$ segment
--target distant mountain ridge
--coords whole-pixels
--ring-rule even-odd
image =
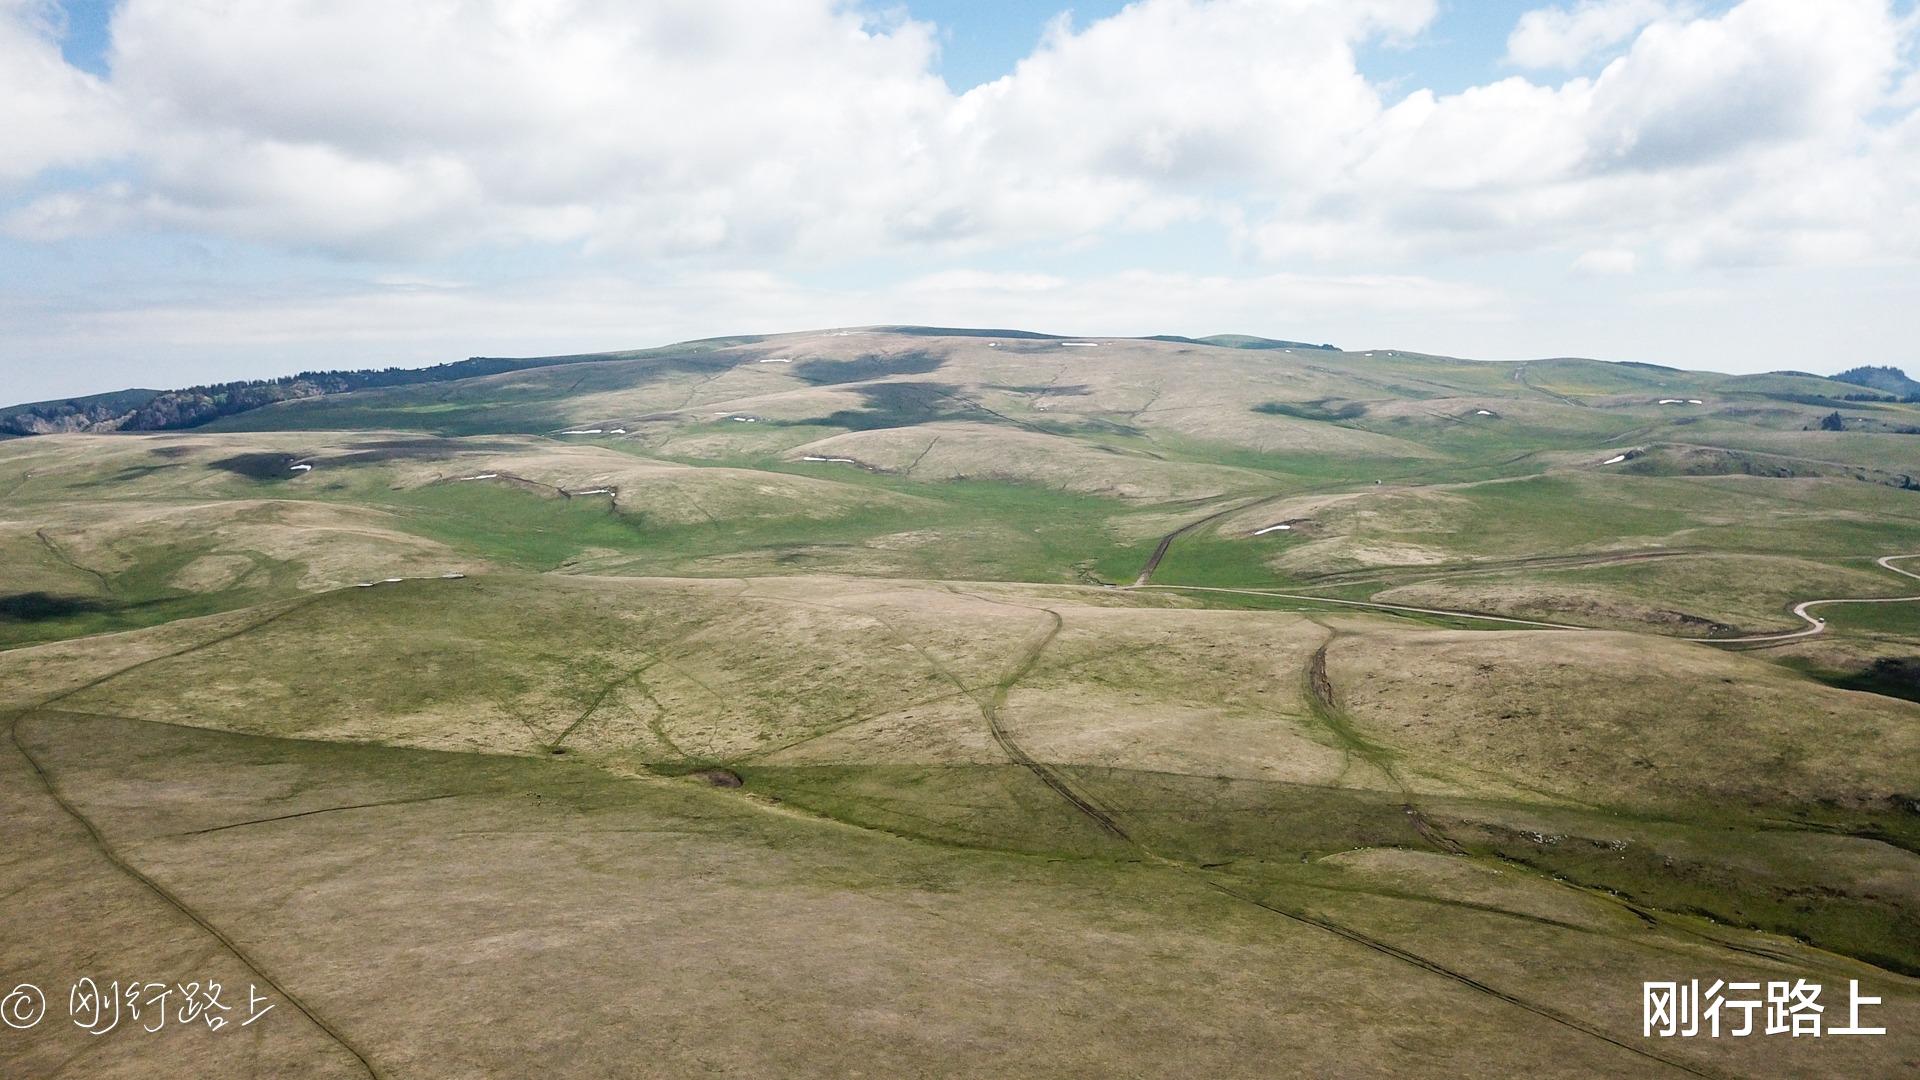
[[[240,380],[168,390],[130,389],[0,407],[0,437],[80,432],[187,430],[227,417],[281,402],[361,390],[451,381],[562,364],[637,358],[663,350],[651,349],[519,359],[479,357],[427,367],[310,371],[272,379]],[[875,330],[912,336],[993,337],[1023,340],[1062,340],[1062,336],[1021,330],[879,325]],[[1160,340],[1243,349],[1334,348],[1241,335],[1217,335],[1207,338],[1155,337]],[[663,347],[685,351],[753,342],[754,336],[731,336],[696,340]]]
[[[169,391],[125,390],[77,398],[24,404],[0,411],[0,433],[23,435],[94,431],[143,430],[147,431],[192,428],[222,417],[283,401],[369,388],[455,380],[537,365],[541,362],[475,358],[421,369],[390,368],[343,371],[305,372],[280,378],[207,384]]]
[[[1832,376],[1835,380],[1885,392],[1909,400],[1920,399],[1920,382],[1909,377],[1902,369],[1891,366],[1859,366]]]
[[[228,425],[226,420],[267,407],[366,391],[401,390],[426,384],[455,383],[496,375],[569,365],[598,365],[614,361],[659,359],[678,364],[705,364],[702,354],[725,348],[754,345],[771,340],[760,334],[699,339],[648,349],[521,358],[479,357],[427,367],[312,371],[276,378],[225,382],[169,390],[133,389],[0,408],[0,438],[72,432],[161,431]],[[976,329],[917,326],[876,326],[818,333],[834,336],[872,334],[927,338],[995,338],[1036,346],[1080,343],[1059,335],[1008,329]],[[1108,337],[1104,340],[1172,343],[1243,352],[1288,350],[1340,353],[1338,346],[1234,334],[1204,336],[1156,335],[1133,339]],[[1858,367],[1835,378],[1882,393],[1914,400],[1920,384],[1893,367]],[[1679,373],[1677,369],[1621,361],[1606,367]],[[1844,403],[1821,396],[1815,404],[1837,408]],[[846,361],[841,361],[834,381],[845,381]]]
[[[134,388],[73,398],[21,404],[0,411],[0,434],[39,434],[63,431],[104,430],[111,424],[142,409],[166,392],[152,389]]]
[[[1147,340],[1206,345],[1225,348],[1256,350],[1279,349],[1309,349],[1331,351],[1343,351],[1333,344],[1316,344],[1246,335],[1220,334],[1197,338],[1174,335],[1151,335]]]
[[[360,390],[454,381],[514,371],[599,360],[624,359],[644,356],[656,349],[627,352],[571,355],[522,359],[478,357],[421,368],[389,368],[307,372],[271,379],[233,381],[165,391],[138,389],[32,403],[0,409],[0,435],[29,435],[74,432],[156,431],[194,428],[229,416],[281,402]],[[731,337],[698,340],[671,347],[685,351],[745,342],[752,338]]]

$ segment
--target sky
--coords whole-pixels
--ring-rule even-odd
[[[0,0],[0,403],[339,368],[642,347],[702,336],[892,323],[1012,327],[1081,335],[1238,333],[1494,359],[1574,355],[1736,371],[1920,364],[1920,15],[1913,0],[1149,0],[1063,4],[1006,0],[411,0]]]

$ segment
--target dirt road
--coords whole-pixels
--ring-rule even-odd
[[[1177,590],[1263,596],[1350,607],[1468,619],[1534,628],[1570,630],[1597,629],[1578,625],[1489,615],[1473,612],[1411,606],[1369,601],[1347,600],[1271,590],[1192,586],[1138,584],[1123,588]],[[1725,638],[1697,637],[1677,639],[1718,645],[1778,642],[1814,636],[1826,631],[1826,621],[1808,613],[1812,608],[1827,605],[1920,602],[1920,595],[1912,596],[1872,598],[1823,598],[1808,600],[1795,605],[1791,612],[1809,625],[1805,629],[1782,633]],[[1880,557],[1876,565],[1903,576],[1920,580],[1920,574],[1893,565],[1897,561],[1920,558],[1920,553]]]

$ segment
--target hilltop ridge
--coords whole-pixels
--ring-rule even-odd
[[[1083,345],[1093,341],[1184,346],[1217,351],[1218,356],[1311,352],[1353,363],[1385,358],[1461,363],[1516,363],[1463,361],[1398,350],[1345,351],[1333,345],[1235,334],[1194,337],[1156,335],[1140,338],[1091,337],[1079,339],[1027,330],[904,326],[877,326],[774,335],[738,335],[692,340],[653,348],[527,357],[478,356],[422,368],[389,367],[301,372],[287,376],[201,385],[165,390],[129,389],[0,408],[0,435],[19,436],[68,432],[157,431],[202,428],[271,406],[303,401],[353,399],[353,395],[423,386],[473,384],[491,377],[548,368],[654,360],[668,366],[699,366],[698,358],[706,354],[822,338],[852,338],[871,345],[880,353],[936,348],[1003,344],[1019,348]],[[1535,365],[1596,364],[1676,374],[1682,370],[1638,362],[1556,359],[1517,362]],[[1822,377],[1795,373],[1775,373],[1774,377],[1806,380],[1805,392],[1841,400],[1847,394]],[[1696,372],[1702,380],[1763,379],[1770,376],[1730,376]],[[1858,369],[1848,382],[1861,385],[1862,372],[1888,372],[1905,378],[1893,369]],[[838,383],[853,381],[836,375],[824,381]]]

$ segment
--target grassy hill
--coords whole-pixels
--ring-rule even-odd
[[[0,444],[0,756],[21,853],[1,863],[0,967],[44,984],[87,965],[171,970],[192,957],[237,986],[271,971],[290,1018],[238,1052],[219,1040],[98,1043],[99,1067],[132,1072],[158,1046],[193,1070],[392,1073],[699,1071],[825,1075],[1270,1074],[1274,1060],[1320,1075],[1900,1075],[1920,1047],[1920,602],[1920,542],[1920,408],[1808,374],[1738,376],[1571,358],[1508,363],[1242,339],[1134,339],[895,327],[714,340],[636,352],[513,360],[466,376],[314,394],[222,416],[189,431],[48,434]],[[1647,1040],[1640,1034],[1639,983],[1692,977],[1862,983],[1885,1039]],[[0,1072],[40,1075],[79,1053],[86,1033],[51,1030],[0,1043]],[[61,936],[32,931],[29,912],[76,912]]]
[[[182,430],[199,427],[216,420],[281,402],[350,393],[362,389],[457,381],[500,372],[587,361],[603,357],[557,357],[518,359],[475,357],[467,360],[425,367],[306,372],[274,379],[246,380],[163,391],[133,389],[64,400],[40,402],[0,409],[0,436],[76,432]],[[681,344],[677,352],[752,339],[733,338]],[[626,357],[645,355],[645,350],[615,355]]]
[[[1835,380],[1886,392],[1897,397],[1910,398],[1920,395],[1920,382],[1908,377],[1903,370],[1890,366],[1860,366],[1834,375]]]
[[[66,399],[23,404],[0,409],[0,437],[96,429],[114,430],[118,421],[149,405],[162,391],[136,388]]]

